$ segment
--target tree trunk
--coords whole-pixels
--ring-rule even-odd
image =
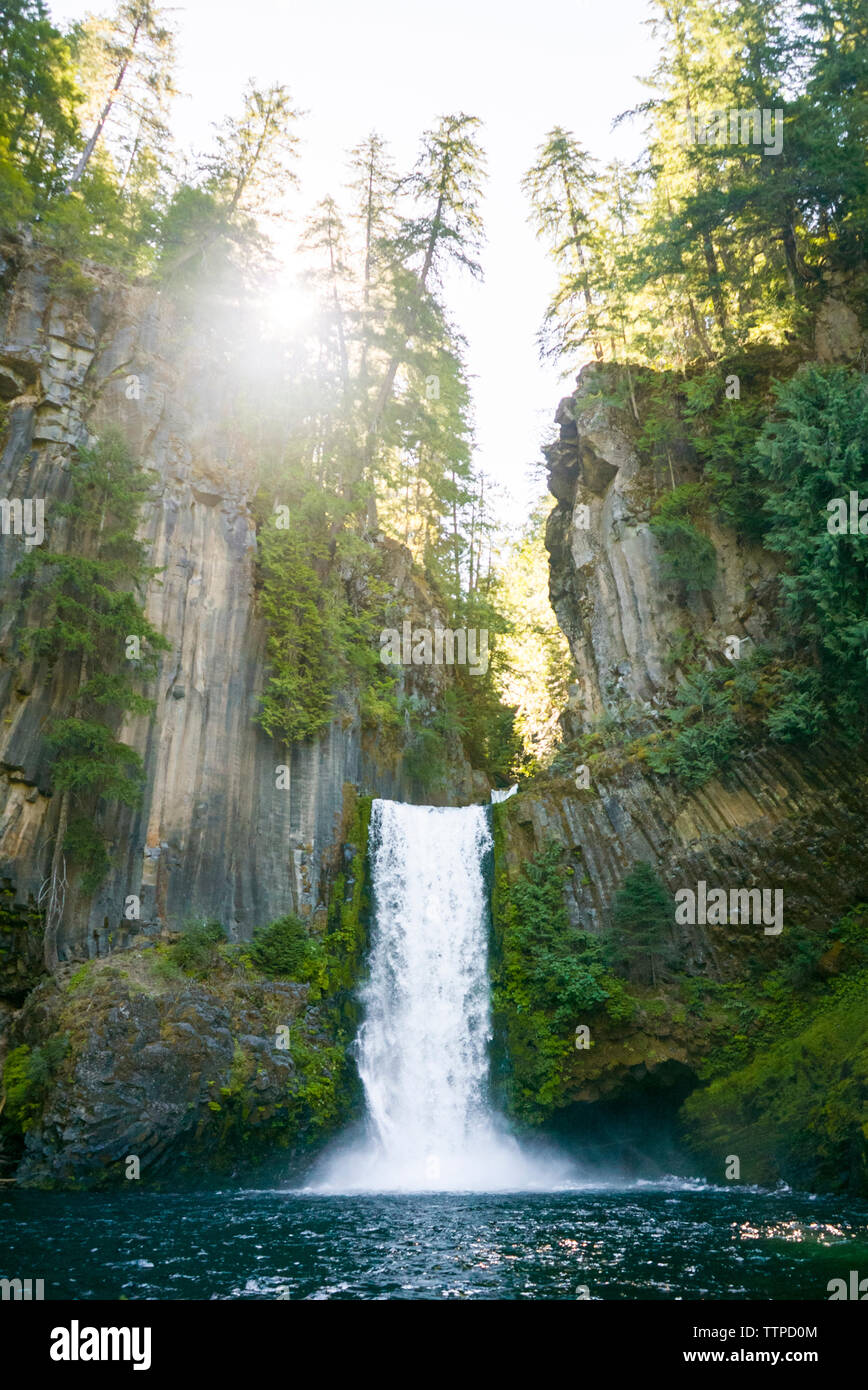
[[[68,827],[70,794],[65,790],[61,795],[59,819],[47,888],[48,901],[45,914],[43,945],[43,957],[45,969],[52,975],[57,971],[59,964],[57,948],[57,937],[65,903],[66,879],[66,869],[63,846]]]
[[[719,276],[719,269],[713,243],[709,234],[706,231],[703,235],[703,251],[709,278],[709,290],[714,309],[724,340],[728,338],[728,323],[724,299],[720,289]]]
[[[140,18],[135,25],[126,57],[121,65],[114,85],[101,112],[95,128],[84,149],[66,187],[67,195],[80,180],[90,160],[111,112],[112,106],[122,87],[131,58],[137,42],[141,23]]]

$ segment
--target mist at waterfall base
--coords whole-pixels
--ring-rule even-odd
[[[493,845],[484,807],[438,808],[377,800],[373,806],[371,828],[372,927],[368,979],[362,990],[363,1021],[355,1044],[367,1111],[363,1135],[337,1144],[313,1170],[308,1191],[508,1191],[553,1190],[579,1182],[579,1174],[568,1158],[543,1145],[519,1143],[491,1106],[489,1064],[492,1033],[488,963],[489,918],[484,865]]]

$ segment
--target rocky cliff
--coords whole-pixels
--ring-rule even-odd
[[[657,728],[659,711],[669,705],[683,673],[677,654],[687,632],[709,666],[736,666],[725,654],[727,639],[735,636],[744,652],[773,632],[780,558],[711,519],[708,527],[718,564],[711,587],[687,595],[664,573],[660,547],[649,525],[653,500],[672,485],[698,476],[697,462],[685,441],[662,468],[636,445],[637,427],[628,410],[606,402],[599,369],[586,368],[575,391],[557,407],[558,441],[546,449],[550,489],[557,502],[547,523],[551,602],[568,641],[578,674],[564,718],[567,730],[586,734],[600,722],[612,726],[612,750],[604,738],[586,766],[587,789],[576,783],[577,766],[530,782],[501,812],[511,829],[508,851],[514,869],[552,839],[566,847],[583,869],[564,884],[571,921],[580,930],[601,931],[625,867],[639,859],[654,860],[670,887],[722,875],[736,882],[786,881],[793,919],[816,928],[868,891],[864,856],[859,851],[868,765],[864,753],[830,743],[797,752],[769,743],[729,762],[724,774],[693,788],[650,774],[640,748],[631,756],[618,750],[620,730]],[[714,968],[715,947],[709,932],[696,929],[679,942],[680,959],[701,969]]]
[[[711,669],[728,666],[727,638],[743,653],[773,634],[780,559],[710,518],[707,526],[717,561],[713,585],[691,594],[667,577],[650,523],[655,498],[701,474],[686,435],[661,459],[640,448],[630,407],[612,403],[611,378],[592,366],[557,410],[559,438],[546,449],[551,490],[557,502],[548,523],[552,603],[579,673],[564,718],[566,746],[554,767],[495,810],[498,849],[495,891],[496,994],[502,1086],[513,1112],[536,1123],[547,1119],[588,1139],[613,1124],[621,1147],[641,1147],[667,1122],[678,1143],[693,1140],[713,1176],[722,1176],[724,1153],[752,1151],[750,1178],[866,1189],[868,1150],[858,1117],[865,1115],[864,1062],[843,1051],[820,1063],[811,1036],[813,1010],[831,1009],[822,1028],[851,1032],[854,994],[864,987],[865,946],[847,914],[868,898],[864,832],[868,761],[863,750],[831,740],[798,750],[765,740],[743,749],[698,785],[651,772],[646,755],[684,674],[679,654],[687,648]],[[783,891],[784,925],[780,935],[767,935],[757,923],[677,924],[673,911],[660,953],[669,964],[654,987],[633,973],[628,1003],[598,969],[595,943],[611,931],[613,902],[629,870],[644,860],[671,897],[682,888],[765,886]],[[564,997],[588,1001],[572,1009],[534,1000],[534,974],[553,980],[553,940],[543,925],[545,874],[527,869],[557,845],[559,889],[586,975],[563,989]],[[762,1081],[764,1099],[747,1089],[760,1083],[745,1072],[746,1115],[698,1102],[676,1121],[677,1109],[696,1083],[732,1071],[763,1050],[778,1060]],[[812,1097],[778,1129],[768,1125],[759,1154],[754,1123],[773,1095],[791,1097],[801,1089]],[[849,1098],[833,1124],[822,1097],[847,1090]],[[579,1024],[590,1025],[591,1045],[576,1047],[568,1033]],[[794,1130],[809,1134],[797,1159],[790,1152]],[[849,334],[847,352],[858,355],[858,342]],[[845,961],[856,973],[838,980]]]
[[[73,292],[56,283],[57,266],[19,242],[5,244],[0,265],[0,393],[5,403],[5,445],[0,462],[0,496],[45,500],[46,546],[75,548],[56,506],[65,496],[70,452],[110,422],[119,426],[155,479],[143,516],[142,535],[158,573],[147,590],[147,615],[172,646],[147,694],[156,701],[154,716],[137,718],[119,732],[144,758],[147,785],[140,810],[119,812],[112,823],[111,871],[92,898],[70,891],[60,938],[61,959],[99,954],[193,917],[219,919],[235,940],[291,910],[307,918],[325,906],[346,788],[411,800],[422,797],[395,757],[364,735],[356,703],[338,693],[338,714],[320,739],[283,748],[254,722],[265,677],[265,635],[255,590],[256,526],[251,504],[256,482],[224,423],[243,363],[204,316],[191,331],[165,297],[151,287],[132,287],[92,264]],[[0,565],[4,599],[0,628],[0,877],[4,890],[5,950],[13,995],[36,977],[35,910],[49,858],[58,814],[44,734],[68,693],[21,658],[17,635],[34,610],[11,577],[24,549],[23,537],[3,535]],[[383,563],[395,613],[424,626],[446,625],[401,547],[383,540]],[[442,800],[466,801],[488,792],[456,747]],[[437,705],[448,672],[413,672],[429,705]],[[130,894],[140,898],[140,919],[127,921],[123,908]]]
[[[550,490],[558,502],[548,522],[547,543],[551,559],[550,598],[560,625],[568,639],[578,672],[577,686],[571,694],[570,714],[578,726],[587,726],[606,714],[617,715],[629,703],[651,711],[672,685],[666,662],[670,641],[685,625],[685,604],[675,585],[664,578],[658,545],[649,527],[651,503],[671,478],[637,449],[635,424],[627,412],[600,401],[600,374],[585,368],[575,393],[561,402],[556,415],[560,438],[547,449]],[[722,652],[729,635],[760,641],[765,635],[770,616],[764,602],[778,571],[775,559],[756,546],[746,546],[718,524],[710,528],[718,563],[713,587],[690,598],[686,611],[707,642]],[[673,484],[698,475],[686,449],[669,458]]]

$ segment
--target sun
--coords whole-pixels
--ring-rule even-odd
[[[320,307],[315,291],[297,269],[287,266],[277,271],[269,283],[260,303],[264,323],[275,336],[296,339],[305,337],[311,330],[320,314]]]

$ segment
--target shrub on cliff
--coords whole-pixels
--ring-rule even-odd
[[[248,949],[249,956],[258,969],[268,976],[302,980],[306,979],[312,954],[312,945],[305,926],[298,917],[292,914],[288,914],[269,925],[254,932],[253,940]]]
[[[169,953],[171,960],[188,974],[201,978],[210,973],[219,962],[218,946],[227,940],[226,931],[220,923],[215,921],[195,923],[187,926],[179,942],[171,947]]]
[[[684,484],[665,494],[656,505],[650,524],[653,533],[661,546],[664,572],[667,577],[684,584],[688,591],[699,591],[709,588],[715,579],[716,557],[713,543],[695,524],[705,513],[707,504],[705,491],[701,484]]]
[[[14,1128],[23,1132],[40,1116],[50,1080],[68,1052],[69,1042],[65,1035],[51,1037],[43,1045],[32,1049],[26,1044],[14,1048],[8,1055],[4,1063],[2,1076],[3,1106],[6,1121]]]

